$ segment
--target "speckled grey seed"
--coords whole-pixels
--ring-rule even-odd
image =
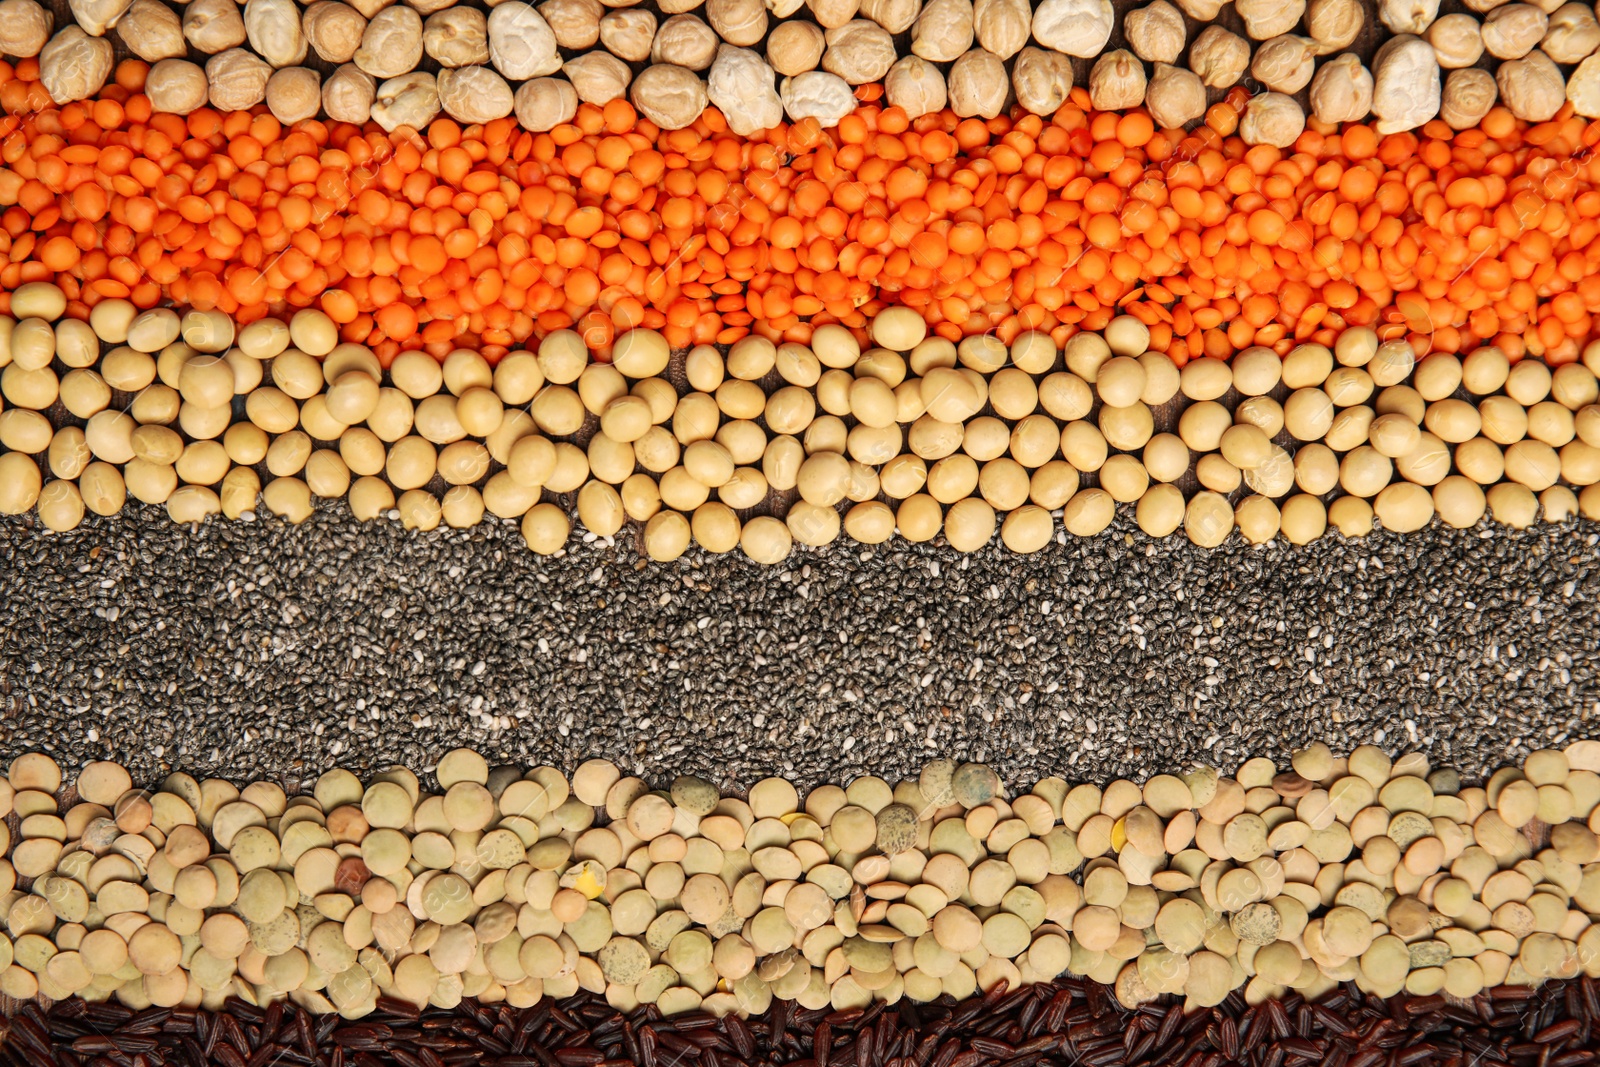
[[[1540,523],[1521,532],[1490,524],[1251,547],[1235,536],[1212,551],[1143,535],[1128,511],[1097,539],[1066,538],[1021,561],[998,544],[960,557],[938,542],[800,548],[776,569],[693,549],[669,567],[644,560],[632,533],[571,543],[559,558],[529,555],[515,522],[417,534],[386,518],[358,524],[343,503],[326,503],[298,527],[270,517],[174,526],[163,508],[139,506],[53,534],[26,516],[0,523],[0,748],[49,750],[63,765],[118,758],[138,781],[158,781],[175,764],[197,774],[298,783],[335,764],[365,775],[397,763],[426,768],[444,751],[469,743],[496,763],[569,767],[599,755],[658,785],[692,773],[733,791],[774,773],[802,785],[878,774],[892,783],[910,776],[930,804],[949,805],[952,766],[921,769],[935,755],[987,762],[1008,781],[1142,779],[1155,764],[1232,766],[1260,754],[1288,767],[1290,753],[1320,739],[1337,753],[1365,744],[1420,751],[1474,782],[1505,762],[1591,734],[1599,676],[1600,528],[1585,522]]]
[[[1282,927],[1281,915],[1269,904],[1257,901],[1246,905],[1230,917],[1230,925],[1233,932],[1241,941],[1258,945],[1268,944],[1277,939]]]
[[[919,778],[919,788],[925,799],[931,804],[937,806],[944,806],[954,802],[954,794],[952,788],[952,779],[957,766],[955,760],[940,758],[927,763],[921,770]]]
[[[904,804],[895,803],[888,805],[878,812],[876,819],[877,827],[876,845],[880,851],[888,855],[894,855],[911,850],[916,846],[918,833],[918,815],[912,808]]]
[[[673,803],[691,814],[702,817],[710,814],[721,800],[717,786],[706,780],[692,775],[685,775],[675,778],[670,790]]]
[[[1435,795],[1455,795],[1459,793],[1462,786],[1462,782],[1460,772],[1453,768],[1444,768],[1431,772],[1426,778]]]
[[[970,809],[986,803],[995,797],[999,788],[999,780],[996,772],[985,764],[967,763],[958,767],[951,779],[951,788],[955,801]]]
[[[1446,942],[1435,940],[1412,942],[1407,946],[1409,951],[1411,969],[1442,966],[1452,958],[1452,950]]]

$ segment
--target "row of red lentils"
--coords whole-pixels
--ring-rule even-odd
[[[312,120],[285,126],[264,110],[156,115],[141,91],[147,65],[127,60],[97,99],[53,107],[39,85],[36,60],[0,65],[0,312],[20,283],[55,280],[78,318],[105,297],[221,309],[240,320],[316,306],[387,361],[403,349],[477,347],[493,358],[555,329],[574,326],[602,359],[617,333],[642,325],[661,330],[673,345],[734,341],[750,333],[803,342],[819,324],[837,322],[862,332],[878,309],[904,304],[946,337],[1040,329],[1064,339],[1127,312],[1150,326],[1151,346],[1176,360],[1333,339],[1346,325],[1367,325],[1425,351],[1465,351],[1484,343],[1558,363],[1576,359],[1600,311],[1600,125],[1563,111],[1533,126],[1499,108],[1465,132],[1435,120],[1416,132],[1379,136],[1369,124],[1310,125],[1290,150],[1245,145],[1234,133],[1246,96],[1238,89],[1191,131],[1158,129],[1145,111],[1094,112],[1082,88],[1055,115],[961,120],[948,111],[911,120],[863,86],[859,110],[829,130],[809,120],[742,139],[710,108],[691,128],[662,132],[622,100],[580,108],[572,123],[534,135],[509,119],[467,128],[442,117],[420,132]]]

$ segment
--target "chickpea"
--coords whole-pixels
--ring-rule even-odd
[[[49,39],[54,20],[53,13],[33,0],[0,0],[0,53],[21,58],[37,56]]]
[[[61,30],[39,52],[39,80],[54,103],[63,104],[93,96],[105,85],[113,66],[114,48],[105,38],[90,36],[73,24]]]

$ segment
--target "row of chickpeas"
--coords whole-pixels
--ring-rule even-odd
[[[1347,329],[1333,350],[1307,343],[1281,357],[1265,347],[1177,366],[1147,348],[1148,330],[1131,316],[1071,337],[1061,353],[1046,334],[1024,334],[1009,348],[992,337],[969,337],[959,347],[933,336],[909,309],[887,309],[873,320],[868,351],[842,326],[819,327],[809,347],[748,337],[726,351],[700,345],[684,357],[685,396],[666,379],[671,355],[661,335],[641,328],[619,337],[611,364],[593,362],[577,334],[561,330],[493,365],[465,348],[440,361],[418,350],[401,354],[386,371],[365,346],[339,343],[335,324],[315,309],[242,327],[218,312],[139,311],[123,300],[101,301],[86,322],[66,318],[60,289],[33,282],[13,294],[14,319],[0,319],[0,512],[17,515],[36,507],[43,525],[61,531],[134,500],[165,507],[180,523],[267,510],[298,523],[313,514],[313,499],[346,497],[359,520],[390,516],[417,530],[515,518],[535,552],[560,552],[572,533],[569,513],[546,495],[576,494],[577,519],[592,536],[609,537],[638,522],[650,557],[673,560],[693,543],[777,563],[798,543],[820,547],[844,533],[863,544],[944,537],[958,551],[978,550],[995,536],[1019,553],[1105,530],[1125,503],[1144,532],[1218,546],[1237,528],[1247,541],[1311,541],[1332,524],[1348,536],[1420,529],[1436,515],[1452,527],[1472,527],[1487,513],[1512,527],[1600,513],[1600,342],[1580,362],[1554,368],[1484,347],[1463,358],[1440,352],[1417,363],[1405,342],[1381,343],[1369,329]],[[1181,395],[1183,407],[1171,432],[1156,432],[1154,410]],[[738,516],[793,492],[783,518]],[[44,413],[59,403],[76,422],[55,429]],[[1201,488],[1187,500],[1177,484],[1192,473]]]
[[[714,104],[741,135],[810,117],[833,126],[857,106],[854,86],[882,82],[888,103],[916,116],[950,107],[958,116],[993,118],[1014,101],[1033,113],[1052,114],[1073,86],[1073,57],[1095,59],[1086,88],[1100,111],[1145,106],[1160,126],[1178,128],[1205,115],[1209,94],[1249,78],[1266,89],[1251,100],[1239,130],[1248,142],[1287,146],[1302,132],[1307,115],[1293,94],[1309,89],[1310,113],[1327,124],[1377,117],[1384,133],[1416,128],[1438,116],[1459,129],[1476,125],[1499,100],[1521,119],[1543,122],[1570,99],[1579,114],[1600,117],[1600,25],[1591,6],[1580,2],[1471,0],[1468,11],[1438,16],[1438,0],[1382,0],[1376,14],[1391,35],[1368,69],[1349,48],[1368,16],[1361,0],[1234,0],[1249,39],[1212,24],[1190,39],[1189,25],[1214,21],[1224,5],[1216,0],[1157,0],[1127,13],[1121,26],[1129,48],[1106,50],[1117,21],[1110,0],[874,0],[662,0],[660,12],[597,0],[506,1],[484,10],[447,1],[319,0],[302,9],[292,0],[193,0],[180,15],[160,0],[72,0],[75,23],[52,35],[53,16],[35,0],[0,0],[0,53],[39,57],[43,85],[57,103],[89,97],[103,86],[114,68],[110,32],[153,66],[145,88],[157,110],[185,114],[203,106],[240,111],[264,103],[284,123],[315,117],[421,128],[441,112],[465,123],[483,123],[514,114],[525,127],[543,132],[572,119],[580,102],[601,105],[625,97],[660,128],[681,129]],[[338,67],[328,78],[303,64],[311,54]],[[186,59],[191,47],[210,56],[203,67]],[[418,69],[425,56],[439,64],[437,74]],[[895,36],[907,34],[911,50],[901,56]],[[1477,65],[1486,56],[1500,62],[1493,74]]]

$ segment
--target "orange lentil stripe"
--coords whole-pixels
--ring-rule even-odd
[[[266,112],[152,115],[140,64],[126,62],[96,100],[53,108],[38,85],[36,62],[0,66],[0,312],[23,281],[55,279],[80,317],[106,297],[220,308],[244,320],[316,305],[387,360],[403,349],[478,346],[492,358],[555,329],[578,325],[601,359],[617,333],[643,325],[663,331],[673,345],[725,341],[750,333],[803,342],[825,322],[863,331],[872,314],[894,303],[914,308],[945,338],[1048,330],[1058,342],[1126,311],[1152,326],[1152,345],[1180,363],[1261,343],[1283,352],[1306,339],[1329,343],[1345,325],[1368,325],[1423,352],[1497,344],[1511,356],[1567,362],[1600,330],[1600,126],[1563,111],[1533,126],[1497,107],[1478,128],[1456,132],[1438,120],[1410,133],[1380,136],[1370,126],[1310,124],[1290,149],[1245,145],[1235,134],[1245,94],[1236,90],[1193,132],[1158,129],[1145,111],[1094,113],[1082,88],[1054,115],[961,120],[948,111],[910,119],[869,91],[835,130],[809,120],[739,139],[713,109],[687,129],[661,132],[624,101],[582,106],[569,124],[532,134],[508,119],[469,127],[441,117],[424,133],[312,120],[285,127]]]

